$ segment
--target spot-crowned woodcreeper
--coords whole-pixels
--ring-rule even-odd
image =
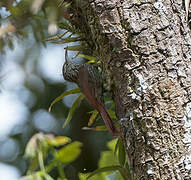
[[[73,82],[77,84],[89,103],[92,107],[98,110],[104,122],[110,133],[114,136],[119,136],[120,134],[115,127],[109,115],[106,110],[102,101],[102,92],[103,88],[102,79],[101,75],[98,70],[94,65],[86,64],[80,64],[71,62],[68,57],[67,49],[66,47],[65,54],[65,63],[64,63],[62,71],[64,79],[68,81]]]

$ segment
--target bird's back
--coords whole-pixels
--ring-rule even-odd
[[[102,96],[102,92],[103,86],[102,88],[103,82],[102,84],[102,79],[101,75],[96,67],[92,65],[88,64],[84,64],[83,67],[80,67],[79,72],[79,77],[78,84],[82,92],[86,97],[88,101],[93,107],[97,109],[98,108],[96,108],[98,104],[96,103],[101,103]]]

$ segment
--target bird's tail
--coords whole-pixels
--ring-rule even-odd
[[[104,121],[105,124],[109,131],[112,135],[113,136],[120,136],[120,132],[118,132],[114,125],[113,121],[112,120],[107,112],[105,108],[101,103],[99,106],[99,109],[98,109],[101,116]]]

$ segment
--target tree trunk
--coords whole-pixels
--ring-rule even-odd
[[[157,1],[149,0],[93,0],[86,5],[87,1],[79,1],[76,6],[78,10],[76,12],[84,25],[80,27],[83,32],[85,29],[95,46],[100,58],[103,59],[105,75],[107,79],[107,87],[115,87],[111,89],[114,92],[117,118],[120,124],[128,157],[133,179],[191,179],[191,78],[191,45],[190,30],[187,24],[184,7],[184,2],[180,1],[166,0]]]

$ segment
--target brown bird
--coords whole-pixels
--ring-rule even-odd
[[[92,65],[88,64],[79,64],[71,62],[68,57],[67,49],[66,47],[65,56],[65,62],[63,66],[63,76],[65,80],[76,83],[79,87],[89,103],[92,107],[98,110],[104,122],[110,133],[114,136],[120,136],[120,132],[118,132],[114,125],[112,120],[111,119],[104,106],[104,104],[102,100],[102,90],[103,90],[102,86],[103,84],[101,75],[96,67]]]

